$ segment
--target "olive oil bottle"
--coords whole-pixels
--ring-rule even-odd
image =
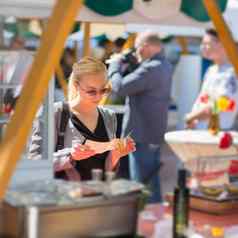
[[[173,215],[173,238],[187,238],[186,233],[188,227],[189,217],[189,188],[187,188],[186,183],[186,175],[187,171],[184,169],[180,169],[178,175],[178,182],[177,186],[174,191]]]

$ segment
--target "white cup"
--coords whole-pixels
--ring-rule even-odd
[[[103,173],[102,169],[92,169],[91,172],[93,182],[94,181],[102,181]]]

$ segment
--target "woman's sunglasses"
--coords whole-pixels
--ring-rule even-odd
[[[81,90],[82,90],[87,94],[89,94],[87,95],[92,97],[97,96],[95,95],[99,94],[103,96],[105,96],[111,93],[111,87],[106,87],[102,89],[98,90],[94,89],[87,90],[81,87],[80,84],[78,84]]]

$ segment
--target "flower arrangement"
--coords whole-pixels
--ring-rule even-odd
[[[210,96],[207,94],[202,94],[199,99],[202,104],[210,105],[211,107],[211,116],[209,121],[208,130],[209,130],[211,134],[215,135],[219,132],[220,128],[219,121],[219,113],[222,112],[230,112],[235,110],[236,104],[234,100],[226,96],[220,96],[220,97],[215,99]]]
[[[209,104],[212,105],[212,113],[226,112],[233,111],[234,111],[236,104],[235,106],[235,101],[226,96],[220,96],[219,98],[215,99],[214,99],[207,94],[204,94],[199,97],[200,103],[201,103],[209,105]]]
[[[208,129],[210,133],[214,135],[218,133],[220,128],[219,127],[219,113],[222,112],[227,112],[234,111],[236,106],[236,105],[235,101],[225,96],[222,96],[215,100],[211,100],[213,99],[207,94],[205,94],[200,96],[200,102],[206,104],[210,104],[212,107],[212,112],[209,123]],[[220,149],[227,149],[234,145],[233,144],[233,137],[231,133],[227,132],[223,132],[223,133],[220,138],[219,143],[218,145]],[[238,160],[231,160],[229,165],[228,174],[231,176],[235,176],[235,178],[238,174]]]

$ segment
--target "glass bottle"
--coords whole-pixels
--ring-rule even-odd
[[[213,135],[216,135],[220,130],[220,124],[219,117],[219,113],[212,113],[209,120],[208,127],[209,132]]]
[[[187,238],[186,234],[189,222],[189,190],[186,185],[186,171],[185,169],[181,169],[179,170],[178,179],[178,184],[174,192],[173,214],[173,238]]]

